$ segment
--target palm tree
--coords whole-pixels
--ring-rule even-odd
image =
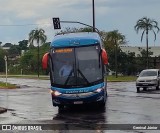
[[[106,41],[111,44],[114,45],[115,49],[115,65],[116,77],[117,79],[117,72],[118,66],[117,57],[117,53],[118,45],[123,44],[125,44],[126,43],[125,38],[126,37],[117,31],[119,30],[116,30],[108,32],[106,37]]]
[[[154,42],[156,39],[156,34],[154,30],[155,29],[157,29],[157,33],[158,33],[160,29],[159,30],[158,23],[158,22],[149,18],[145,17],[144,17],[140,19],[139,19],[134,27],[137,33],[138,33],[139,30],[143,30],[142,34],[141,35],[141,41],[142,43],[144,32],[146,35],[146,47],[147,55],[146,53],[147,58],[146,56],[147,60],[147,69],[149,66],[148,51],[148,32],[151,31],[154,33]]]
[[[40,57],[39,52],[39,48],[40,42],[41,44],[46,42],[47,38],[47,37],[44,33],[46,32],[42,29],[34,29],[36,30],[32,30],[29,34],[29,41],[32,46],[35,40],[36,41],[38,45],[38,79],[39,77],[39,68],[40,64],[39,59]]]

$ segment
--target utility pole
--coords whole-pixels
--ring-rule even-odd
[[[95,32],[95,7],[94,0],[92,0],[92,7],[93,19],[93,32]]]
[[[39,70],[40,62],[39,63],[40,58],[40,54],[39,43],[39,38],[38,40],[38,80],[39,78],[39,72],[40,74]]]

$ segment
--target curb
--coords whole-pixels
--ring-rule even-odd
[[[7,110],[7,109],[0,107],[0,114],[8,111]]]
[[[134,80],[127,81],[119,80],[107,80],[107,82],[137,82]]]
[[[22,88],[18,85],[15,85],[15,87],[10,87],[0,86],[0,89],[15,89]]]

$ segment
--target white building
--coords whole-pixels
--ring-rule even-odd
[[[121,50],[126,53],[131,52],[135,52],[135,56],[138,56],[136,55],[140,54],[141,50],[144,50],[142,49],[146,50],[146,47],[142,46],[144,47],[132,46],[121,46]],[[149,46],[148,49],[149,51],[153,52],[153,55],[150,56],[153,57],[158,56],[156,57],[160,56],[160,46]]]
[[[9,48],[11,47],[3,47],[2,45],[2,49],[7,50],[11,49]]]

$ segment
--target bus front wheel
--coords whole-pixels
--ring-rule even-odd
[[[61,111],[62,113],[64,109],[64,105],[58,105],[58,110],[60,114]]]
[[[104,100],[98,103],[98,106],[101,108],[99,109],[104,109],[106,104],[107,97],[107,93],[104,97]]]

